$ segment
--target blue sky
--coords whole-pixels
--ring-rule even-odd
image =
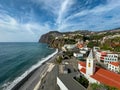
[[[120,0],[0,0],[0,42],[37,42],[40,36],[45,33],[51,31],[56,30],[64,32],[66,31],[83,30],[88,30],[97,31],[115,28],[120,27]]]

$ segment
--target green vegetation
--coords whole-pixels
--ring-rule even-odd
[[[63,33],[55,31],[50,32],[44,35],[42,35],[41,39],[38,41],[41,42],[49,44],[50,47],[61,49],[61,47],[65,45],[66,44],[73,44],[77,43],[78,40],[83,40],[85,42],[87,40],[86,44],[88,44],[88,47],[98,46],[105,50],[110,50],[120,52],[120,37],[116,37],[112,38],[114,37],[111,38],[111,36],[118,35],[120,34],[120,27],[118,30],[118,28],[115,30],[106,31],[100,32],[93,32],[85,30],[81,31],[69,32]]]
[[[90,90],[119,90],[117,88],[109,86],[103,84],[93,83],[94,84],[90,84]]]
[[[64,39],[66,45],[67,44],[75,44],[76,43],[75,39]]]
[[[74,79],[84,86],[86,89],[88,87],[89,83],[89,81],[84,77],[80,76],[78,79],[78,77],[74,77]]]
[[[81,35],[78,35],[74,36],[74,39],[82,39],[82,36]]]
[[[86,40],[90,40],[90,37],[84,35],[83,38],[82,36],[84,43]]]
[[[66,51],[68,52],[64,52],[64,55],[68,56],[70,59],[73,55],[73,52],[71,51]]]
[[[91,35],[90,38],[90,40],[99,40],[101,39],[106,35],[102,34],[98,35],[94,34],[96,35]]]
[[[105,43],[102,45],[100,45],[100,48],[103,50],[111,50],[112,52],[112,47],[109,45],[111,44]]]
[[[95,46],[99,46],[101,44],[99,42],[91,41],[88,43],[88,47],[93,48]]]
[[[100,47],[101,45],[101,49],[105,50],[109,50],[113,51],[120,52],[120,37],[114,37],[116,38],[106,40],[105,43],[101,44]]]
[[[61,57],[63,56],[59,56],[56,58],[56,62],[59,64],[62,63],[63,58]]]
[[[88,37],[84,36],[83,38],[84,42],[85,40],[89,40],[88,47],[93,48],[91,47],[98,46],[102,49],[105,50],[109,50],[117,52],[120,52],[120,37],[108,38],[105,39],[104,42],[102,42],[103,38],[103,37],[113,35],[115,35],[115,32],[114,34],[110,32],[108,32],[104,34],[100,34],[94,35],[96,34],[91,35]]]
[[[96,83],[94,83],[90,85],[91,90],[102,90],[104,88],[103,85]]]

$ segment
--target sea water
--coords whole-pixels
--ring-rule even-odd
[[[36,68],[40,66],[42,63],[50,58],[55,54],[58,52],[54,50],[56,49],[49,48],[46,44],[38,43],[27,43],[23,42],[25,43],[0,43],[0,90],[7,88],[9,88],[9,89],[19,82],[21,80],[28,74]]]

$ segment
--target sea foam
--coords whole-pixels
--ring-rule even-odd
[[[20,76],[16,78],[13,82],[10,83],[10,82],[4,84],[3,86],[3,90],[10,90],[16,85],[29,74],[36,69],[42,65],[42,63],[46,62],[48,60],[54,56],[54,55],[58,53],[58,49],[55,49],[57,50],[53,53],[44,58],[36,64],[34,65],[26,71]]]

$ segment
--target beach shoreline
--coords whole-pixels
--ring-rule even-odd
[[[53,61],[53,59],[54,61],[56,57],[59,52],[57,49],[56,50],[53,54],[55,54],[53,56],[44,61],[44,59],[40,66],[36,68],[28,74],[21,80],[10,89],[11,88],[4,89],[7,90],[18,90],[22,87],[24,86],[24,85],[30,78],[31,77],[34,75],[35,77],[35,73],[39,72],[40,74],[39,69],[43,68],[46,63],[49,63]],[[9,86],[8,85],[8,87],[9,87]]]

